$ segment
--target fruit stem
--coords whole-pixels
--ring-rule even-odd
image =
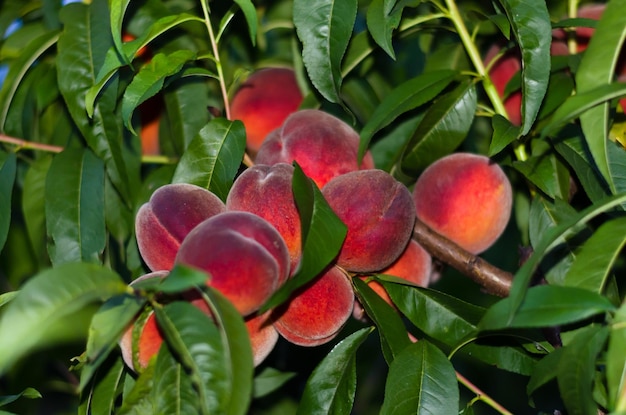
[[[221,62],[217,41],[210,20],[210,12],[207,0],[201,0],[205,23],[208,31],[217,71],[221,91],[224,103],[224,110],[226,118],[230,120],[230,107],[227,90],[225,82],[223,68]]]
[[[2,134],[0,134],[0,142],[12,144],[18,146],[17,151],[24,149],[29,149],[45,151],[55,153],[61,153],[64,149],[64,147],[46,144],[28,141],[21,139],[16,138]]]
[[[577,43],[575,33],[575,31],[569,31],[568,34],[568,47],[570,54],[575,55],[577,52]],[[576,18],[578,14],[578,6],[579,0],[568,0],[568,18]]]
[[[470,381],[458,372],[455,371],[458,382],[462,384],[468,389],[477,395],[472,401],[473,402],[479,400],[484,402],[491,407],[503,415],[512,415],[512,413],[506,409],[500,404],[486,394],[480,389]]]

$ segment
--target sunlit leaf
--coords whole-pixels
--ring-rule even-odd
[[[293,5],[293,21],[299,38],[303,45],[302,58],[310,80],[323,97],[331,102],[337,103],[342,102],[339,93],[342,84],[341,65],[342,59],[346,51],[357,12],[357,0],[294,0]]]
[[[386,0],[373,0],[367,8],[367,22],[368,30],[375,41],[391,58],[395,59],[395,54],[392,42],[392,35],[394,30],[398,28],[402,15],[403,7],[394,8],[396,1]]]
[[[609,409],[617,412],[622,411],[626,411],[626,355],[624,351],[626,347],[626,305],[622,305],[617,311],[610,327],[610,335],[608,345],[606,360],[606,373],[609,402]]]
[[[317,366],[309,378],[303,392],[297,414],[305,415],[326,414],[351,414],[356,387],[356,353],[359,347],[371,332],[373,328],[363,328],[348,336],[336,345]]]

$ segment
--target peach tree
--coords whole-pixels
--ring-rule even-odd
[[[508,413],[626,414],[626,319],[623,245],[626,241],[626,109],[625,0],[591,3],[574,0],[427,0],[236,0],[232,1],[153,0],[3,0],[0,9],[0,413],[157,414],[468,414]]]

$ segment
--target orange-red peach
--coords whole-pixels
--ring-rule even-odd
[[[303,97],[296,80],[295,73],[291,68],[263,68],[253,73],[240,85],[231,102],[231,118],[241,120],[245,127],[247,148],[253,154],[257,152],[268,133],[277,128],[284,122],[288,115],[296,111],[302,102]]]
[[[478,254],[486,250],[497,240],[504,230],[510,218],[512,206],[512,191],[511,184],[500,166],[484,156],[466,153],[455,153],[439,159],[425,169],[416,182],[413,193],[418,218],[433,230],[446,237],[471,253]]]
[[[194,227],[207,218],[226,210],[225,204],[215,195],[206,189],[190,184],[179,183],[166,185],[157,189],[152,195],[149,201],[141,206],[136,215],[136,238],[141,255],[146,264],[152,271],[165,270],[171,270],[179,247],[185,237]]]
[[[272,166],[257,164],[245,170],[235,181],[227,197],[226,206],[228,210],[237,211],[245,211],[253,213],[265,219],[277,229],[285,241],[289,250],[292,273],[296,268],[301,256],[301,225],[300,218],[292,192],[292,184],[294,168],[291,164],[279,163]]]
[[[163,336],[156,322],[154,311],[151,311],[144,323],[138,338],[137,349],[133,345],[133,341],[134,323],[127,329],[120,340],[120,346],[122,353],[122,357],[126,365],[132,370],[136,372],[141,372],[148,365],[151,358],[157,354],[163,342]],[[140,367],[135,367],[135,359]],[[136,356],[132,355],[136,352]]]
[[[289,276],[289,254],[283,238],[270,223],[258,216],[248,212],[232,211],[218,214],[200,223],[189,233],[180,246],[175,262],[204,271],[208,273],[207,285],[211,286],[221,292],[243,316],[249,315],[257,310]]]
[[[332,266],[331,268],[311,282],[295,292],[287,303],[274,310],[274,326],[280,335],[291,343],[303,346],[317,346],[328,342],[334,338],[343,327],[351,315],[354,303],[354,293],[350,282],[342,270],[336,266]]]
[[[340,175],[361,169],[369,169],[374,167],[373,159],[371,153],[367,152],[360,166],[358,161],[359,134],[345,122],[334,116],[320,110],[307,109],[298,111],[290,115],[280,127],[268,134],[256,157],[256,163],[272,165],[280,162],[291,164],[295,161],[299,164],[305,174],[309,177],[321,188],[331,179]]]
[[[272,311],[268,311],[262,314],[250,316],[251,317],[246,318],[245,323],[249,335],[253,353],[253,358],[254,366],[257,366],[264,361],[274,348],[278,340],[279,335],[271,320]]]
[[[387,172],[376,169],[371,169],[351,172],[334,178],[321,190],[330,207],[347,226],[347,234],[336,263],[347,270],[355,272],[374,272],[388,266],[397,259],[405,249],[411,237],[415,220],[415,208],[411,194],[406,186],[396,180]]]

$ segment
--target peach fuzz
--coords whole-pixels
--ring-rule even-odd
[[[301,225],[300,218],[293,195],[292,185],[294,166],[284,163],[279,163],[272,166],[257,164],[245,170],[235,181],[228,195],[226,202],[226,209],[233,211],[245,211],[253,213],[268,221],[279,231],[285,241],[289,251],[291,268],[292,272],[297,268],[301,255]]]
[[[234,211],[215,215],[196,226],[186,237],[180,247],[175,262],[204,271],[209,274],[206,283],[221,292],[243,316],[249,315],[257,310],[289,276],[289,254],[283,238],[271,224],[260,217],[248,212]]]
[[[242,120],[246,130],[246,141],[248,150],[254,154],[258,151],[267,134],[281,125],[288,115],[296,111],[302,102],[303,97],[296,80],[295,72],[291,68],[266,68],[253,72],[239,87],[233,98],[230,106],[232,119]]]
[[[370,169],[375,166],[370,151],[366,154],[360,166],[358,162],[359,135],[353,128],[343,121],[328,113],[318,110],[309,109],[298,111],[290,115],[280,127],[268,134],[256,157],[255,163],[273,165],[281,162],[291,164],[295,161],[299,164],[305,174],[309,177],[321,188],[331,179],[340,175],[361,169]]]
[[[471,253],[478,254],[486,250],[497,240],[504,230],[510,218],[512,206],[512,190],[510,182],[501,168],[485,156],[467,153],[455,153],[442,158],[434,162],[419,176],[413,191],[417,217],[434,231],[446,237]]]
[[[157,189],[151,196],[149,201],[141,206],[137,212],[135,226],[137,243],[142,257],[147,266],[153,271],[172,269],[177,252],[182,241],[191,230],[202,221],[214,215],[226,211],[225,205],[217,196],[205,189],[191,184],[178,183],[165,185]]]
[[[347,234],[336,262],[340,266],[349,271],[364,273],[374,272],[388,266],[398,258],[405,249],[411,237],[415,219],[415,207],[409,190],[388,173],[378,169],[371,169],[352,172],[334,178],[322,189],[322,193],[335,213],[347,226]]]
[[[377,274],[381,274],[393,276],[400,278],[421,287],[428,287],[432,267],[432,258],[428,252],[418,243],[414,240],[411,240],[404,251],[397,260],[388,267],[377,272]],[[394,305],[390,298],[384,287],[376,281],[371,281],[367,283],[375,292],[389,304]],[[361,278],[366,280],[367,276],[361,276]]]
[[[350,281],[341,269],[336,266],[332,266],[320,276],[294,293],[288,302],[274,310],[274,326],[280,335],[288,341],[294,344],[304,346],[317,346],[328,342],[334,338],[344,326],[352,313],[354,302],[354,293]]]

